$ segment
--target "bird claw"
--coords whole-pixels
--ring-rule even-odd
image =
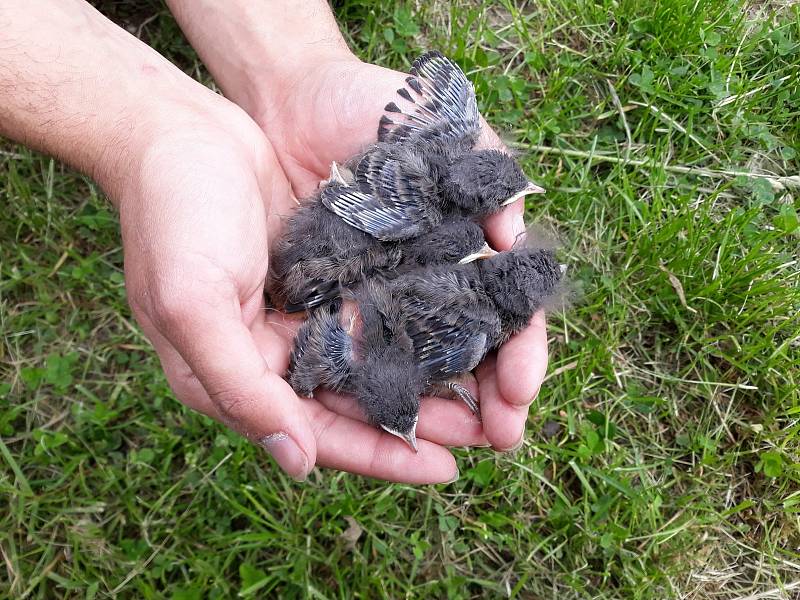
[[[480,418],[480,409],[478,401],[468,389],[456,381],[450,380],[434,384],[431,389],[437,396],[455,400],[459,400],[463,401],[474,415]]]

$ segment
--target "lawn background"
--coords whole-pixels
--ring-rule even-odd
[[[549,190],[529,200],[528,217],[558,230],[581,298],[573,309],[549,319],[551,364],[546,384],[531,410],[525,445],[513,456],[485,450],[457,451],[462,479],[450,485],[409,488],[316,469],[302,486],[281,475],[260,450],[176,402],[126,304],[118,229],[112,210],[89,180],[47,157],[0,140],[0,529],[0,597],[75,598],[385,597],[650,598],[787,598],[800,596],[800,268],[799,263],[800,9],[788,2],[551,0],[536,2],[383,3],[349,0],[335,4],[346,37],[364,59],[405,70],[420,49],[439,48],[459,62],[474,80],[483,115],[519,150],[527,172]],[[156,1],[98,3],[105,12],[198,79],[211,81],[165,8]]]

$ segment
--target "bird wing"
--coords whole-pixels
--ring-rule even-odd
[[[331,367],[324,381],[327,386],[334,390],[341,390],[351,375],[351,368],[353,356],[352,339],[337,321],[323,331],[322,339],[322,356],[326,356]]]
[[[352,340],[338,321],[341,302],[335,301],[314,312],[300,329],[294,343],[288,373],[290,383],[295,391],[301,394],[310,396],[317,387],[324,386],[336,391],[342,391],[347,387],[352,371],[353,349]]]
[[[355,175],[357,186],[327,186],[322,192],[321,197],[324,205],[348,224],[382,241],[394,241],[416,237],[427,230],[430,212],[426,210],[427,198],[434,193],[433,184],[422,170],[406,160],[402,165],[397,153],[388,148],[376,145],[362,157],[356,168]]]
[[[309,282],[298,294],[299,300],[288,300],[284,303],[283,310],[288,313],[295,313],[313,309],[332,299],[338,297],[341,291],[341,287],[338,281],[316,279]]]
[[[398,143],[414,139],[430,140],[439,139],[462,140],[466,138],[476,139],[480,129],[479,113],[474,88],[460,67],[437,51],[429,51],[415,60],[406,79],[407,86],[398,90],[398,95],[415,106],[410,113],[404,112],[395,102],[390,102],[384,109],[393,116],[381,116],[378,133],[379,141]]]
[[[420,279],[408,291],[404,305],[408,316],[407,327],[414,346],[415,356],[423,372],[431,379],[445,379],[453,375],[471,371],[482,359],[489,349],[489,333],[499,328],[499,320],[495,312],[480,310],[477,296],[466,283],[466,279],[451,271],[429,272],[424,280]]]
[[[488,351],[487,333],[470,329],[469,324],[457,322],[448,317],[456,316],[445,311],[431,312],[429,307],[420,307],[419,315],[409,321],[409,331],[414,347],[415,357],[423,373],[429,378],[439,380],[470,371],[476,366]]]

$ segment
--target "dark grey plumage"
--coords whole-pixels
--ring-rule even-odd
[[[298,393],[307,395],[318,385],[354,394],[370,420],[412,444],[420,395],[424,393],[446,394],[461,398],[477,413],[477,401],[456,379],[475,368],[488,352],[525,327],[533,315],[558,289],[563,272],[552,250],[517,249],[480,261],[463,265],[432,267],[407,273],[392,281],[376,279],[366,281],[352,293],[356,314],[361,316],[362,325],[348,332],[339,321],[334,320],[335,336],[323,334],[329,321],[326,314],[314,313],[301,330],[292,359],[290,381]],[[327,339],[348,336],[350,353],[344,360],[324,358]],[[322,373],[313,370],[316,365],[321,365]],[[341,382],[332,388],[327,381]],[[336,374],[327,373],[328,368],[336,369]],[[336,348],[346,345],[338,340]]]
[[[465,217],[450,217],[435,230],[403,242],[381,242],[370,235],[349,225],[322,205],[316,195],[303,201],[286,223],[286,230],[273,249],[270,258],[270,272],[267,287],[272,304],[289,312],[296,312],[316,307],[339,295],[341,289],[365,277],[381,276],[389,279],[414,268],[422,266],[455,263],[470,256],[477,257],[486,244],[482,230],[478,224]],[[342,185],[334,182],[327,187],[336,187]]]
[[[440,268],[427,269],[418,276],[410,273],[391,284],[403,306],[409,334],[414,343],[416,359],[421,369],[434,379],[441,379],[471,370],[480,362],[488,351],[499,347],[512,335],[526,327],[534,313],[559,290],[563,271],[552,250],[523,248],[501,253],[489,259],[448,269]]]
[[[412,342],[405,331],[402,310],[384,280],[379,284],[374,280],[367,280],[357,293],[345,304],[338,300],[313,311],[298,333],[290,362],[288,380],[298,394],[311,398],[316,387],[326,387],[333,391],[353,394],[370,422],[403,439],[416,451],[415,427],[418,417],[420,397],[424,390],[424,382],[415,363]]]
[[[298,394],[311,398],[315,389],[320,385],[336,391],[342,391],[351,376],[351,368],[353,347],[351,336],[340,324],[338,319],[342,301],[336,299],[314,312],[313,318],[306,321],[299,331],[295,339],[294,348],[291,356],[289,382]]]
[[[406,113],[393,101],[385,108],[393,117],[383,116],[380,122],[378,142],[347,164],[355,179],[350,186],[327,186],[322,192],[322,202],[347,223],[383,241],[408,239],[433,230],[450,215],[482,216],[499,212],[503,206],[528,193],[539,193],[545,191],[528,180],[515,160],[509,155],[498,150],[474,150],[480,134],[480,119],[473,87],[459,67],[438,52],[428,52],[415,61],[406,80],[408,87],[398,90],[398,95],[413,106]]]

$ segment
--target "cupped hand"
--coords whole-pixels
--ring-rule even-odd
[[[348,53],[340,53],[310,65],[289,82],[279,87],[279,94],[263,93],[264,102],[253,116],[268,136],[293,190],[300,197],[310,194],[329,173],[331,161],[344,161],[376,140],[378,122],[387,103],[395,98],[397,89],[404,86],[406,74],[362,62]],[[544,378],[548,359],[544,313],[534,315],[528,328],[513,337],[496,353],[487,358],[476,371],[479,387],[484,434],[490,444],[500,450],[516,449],[521,444],[529,406],[537,394]],[[523,220],[524,200],[520,200],[485,221],[486,236],[498,250],[509,249],[525,228]],[[503,148],[502,142],[484,122],[479,146]],[[423,437],[426,419],[425,402],[419,423],[418,435]],[[448,412],[445,406],[437,404],[433,410],[440,415]]]
[[[220,108],[221,98],[213,108],[164,110],[119,160],[115,181],[106,187],[120,208],[128,295],[134,314],[155,347],[171,386],[181,402],[227,425],[265,447],[289,475],[303,480],[315,463],[380,478],[415,483],[441,482],[453,479],[458,471],[451,453],[436,442],[467,444],[483,439],[478,426],[468,423],[425,429],[429,442],[421,442],[418,455],[410,451],[402,441],[377,431],[356,418],[330,410],[318,401],[298,398],[282,377],[288,364],[292,340],[298,323],[264,307],[263,287],[268,264],[270,240],[279,234],[281,219],[296,206],[291,187],[266,137],[247,115],[234,106]]]

